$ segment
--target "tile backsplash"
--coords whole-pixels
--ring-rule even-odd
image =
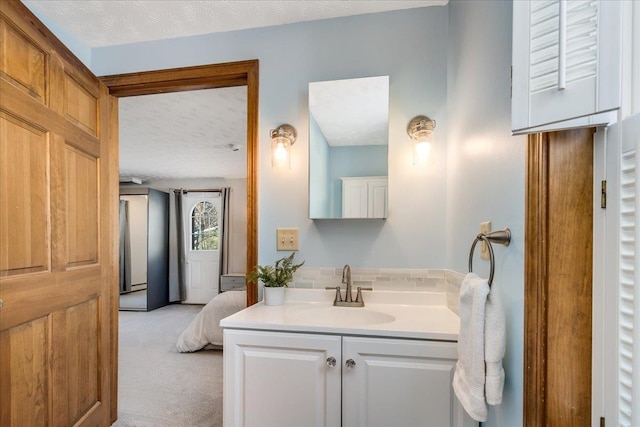
[[[446,292],[448,305],[451,310],[458,314],[458,298],[460,286],[465,275],[450,270],[440,269],[402,269],[380,268],[368,268],[364,269],[352,268],[351,273],[354,288],[359,286],[376,290],[391,291]],[[346,286],[342,283],[342,268],[308,268],[302,267],[295,273],[293,283],[289,286],[297,288],[323,289],[327,287]]]
[[[459,315],[459,295],[461,286],[463,281],[466,274],[456,272],[450,270],[446,270],[445,277],[445,281],[447,300],[447,306],[454,312]]]

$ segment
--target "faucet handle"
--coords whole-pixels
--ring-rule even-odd
[[[359,303],[363,302],[362,293],[362,287],[357,287],[357,293],[355,302]]]
[[[340,288],[340,286],[336,286],[335,291],[336,289],[336,294],[335,298],[334,303],[337,302],[342,302],[342,298]]]

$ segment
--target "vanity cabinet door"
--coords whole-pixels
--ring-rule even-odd
[[[224,409],[223,414],[225,426],[262,427],[341,426],[341,336],[332,336],[224,329]],[[335,358],[335,365],[331,366],[331,358]]]
[[[366,426],[370,427],[403,426],[411,427],[424,426],[438,427],[451,426],[464,427],[477,425],[464,413],[451,387],[457,354],[456,343],[395,339],[343,337],[343,388],[342,405],[344,426]]]

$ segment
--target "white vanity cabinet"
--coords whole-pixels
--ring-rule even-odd
[[[224,329],[224,426],[266,427],[341,426],[341,336]]]
[[[454,395],[451,385],[456,358],[456,343],[403,339],[225,329],[224,404],[224,426],[276,426],[280,427],[327,426],[398,426],[467,427],[478,426],[464,412]]]
[[[607,123],[608,115],[601,114],[621,107],[621,2],[597,0],[588,1],[566,0],[513,1],[512,128],[515,133],[526,133],[541,130],[550,130]]]
[[[386,176],[379,177],[342,177],[342,218],[387,218],[387,206],[388,180]]]
[[[342,425],[351,427],[424,426],[443,427],[448,426],[465,427],[478,426],[475,422],[467,416],[456,397],[451,386],[457,357],[456,342],[437,342],[416,340],[358,337],[344,336],[343,340],[342,395]]]

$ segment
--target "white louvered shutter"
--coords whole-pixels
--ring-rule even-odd
[[[616,200],[610,199],[607,208],[608,221],[605,229],[606,238],[605,269],[611,273],[606,273],[604,304],[605,308],[604,325],[604,387],[602,395],[604,399],[604,413],[596,415],[605,417],[607,426],[628,427],[640,427],[640,207],[640,187],[639,183],[640,163],[640,113],[609,127],[607,131],[607,174],[612,184],[610,193]]]
[[[512,126],[514,130],[529,128],[586,116],[620,107],[619,53],[616,62],[612,61],[617,49],[615,43],[620,46],[619,36],[615,37],[616,19],[620,21],[620,9],[612,2],[597,0],[536,0],[534,1],[514,1]],[[605,42],[607,49],[599,49]]]
[[[632,426],[633,408],[634,369],[633,362],[634,350],[634,345],[637,345],[634,338],[634,318],[635,306],[634,285],[638,269],[636,265],[636,246],[637,238],[635,228],[637,222],[636,197],[636,149],[623,153],[621,160],[620,195],[619,244],[618,332],[618,422],[620,426]]]
[[[571,1],[550,0],[533,2],[531,7],[530,54],[530,94],[550,89],[558,89],[560,85],[560,76],[564,73],[563,80],[568,84],[586,79],[595,78],[597,69],[597,9],[598,3],[594,1]],[[563,4],[567,7],[562,20],[564,28],[564,59],[560,57],[560,43],[561,27],[560,11]]]

